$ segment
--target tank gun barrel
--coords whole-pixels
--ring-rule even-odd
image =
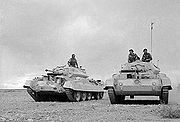
[[[49,72],[51,72],[46,74],[48,75],[63,75],[63,73],[59,73],[52,70],[45,69],[47,70],[44,71]]]
[[[123,73],[131,73],[135,72],[138,73],[143,71],[141,70],[122,70],[118,72]]]
[[[59,75],[63,75],[63,73],[47,73],[47,75],[56,75],[54,76]]]
[[[54,72],[51,70],[45,69],[47,70],[44,71],[49,72]]]
[[[60,66],[56,66],[59,68],[65,68],[66,66],[67,65],[64,65]]]

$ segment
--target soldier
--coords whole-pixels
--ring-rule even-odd
[[[76,58],[75,59],[75,54],[72,54],[72,57],[69,59],[68,64],[70,66],[78,68],[78,64]]]
[[[150,62],[152,59],[152,57],[150,53],[148,53],[146,48],[144,49],[143,50],[144,53],[141,60],[144,62]]]
[[[132,49],[130,49],[129,52],[128,59],[128,63],[131,63],[137,60],[141,60],[140,59],[137,55],[137,53],[136,55]]]

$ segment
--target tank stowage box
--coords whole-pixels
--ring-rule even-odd
[[[108,93],[111,104],[116,104],[121,103],[125,100],[125,96],[130,96],[130,98],[134,98],[134,96],[159,96],[160,103],[167,104],[168,104],[168,98],[169,90],[173,89],[172,88],[170,79],[165,75],[166,74],[160,73],[160,69],[152,63],[148,62],[145,62],[138,61],[131,63],[127,63],[123,65],[122,64],[121,71],[119,71],[119,74],[115,74],[111,76],[113,77],[107,80],[106,80],[104,89],[109,91],[108,92]]]
[[[88,79],[88,75],[86,73],[84,69],[71,67],[62,66],[58,66],[52,70],[44,70],[49,73],[40,77],[37,77],[32,80],[27,80],[23,88],[27,88],[27,91],[32,98],[36,101],[70,101],[75,102],[88,100],[95,99],[102,99],[103,97],[104,92],[103,88],[103,84],[101,80],[97,80]]]

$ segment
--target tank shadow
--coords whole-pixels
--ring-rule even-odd
[[[119,104],[135,104],[148,105],[155,105],[160,104],[160,101],[158,100],[126,100],[124,101],[123,101]]]

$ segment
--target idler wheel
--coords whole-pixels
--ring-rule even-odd
[[[74,97],[75,101],[79,102],[81,99],[81,93],[78,91],[74,91]]]
[[[87,93],[86,92],[82,92],[82,98],[81,96],[82,101],[85,101],[87,98]]]

